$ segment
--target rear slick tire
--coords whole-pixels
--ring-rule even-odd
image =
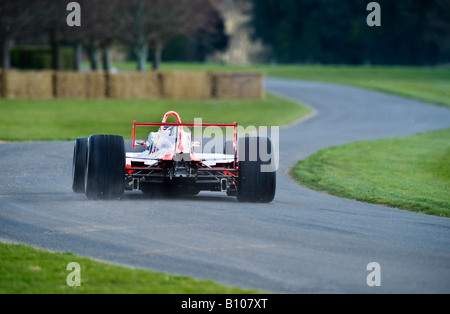
[[[267,167],[273,163],[273,150],[270,139],[265,137],[247,137],[239,139],[238,148],[238,171],[237,192],[236,197],[239,202],[270,203],[274,198],[276,187],[276,172],[273,168],[272,171],[262,171],[263,165]],[[260,152],[268,153],[269,159],[265,161],[262,160]]]
[[[72,182],[73,180],[72,188],[75,193],[85,193],[85,177],[87,158],[87,154],[88,138],[77,138],[74,144],[73,162],[72,175]]]
[[[85,178],[85,192],[88,199],[93,200],[109,200],[118,199],[122,197],[124,193],[125,167],[125,147],[123,137],[112,135],[91,135],[88,140],[88,145],[87,164]]]

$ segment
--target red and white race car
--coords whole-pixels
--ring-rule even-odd
[[[124,137],[113,135],[92,135],[88,138],[78,138],[75,142],[74,147],[72,175],[73,179],[73,191],[77,193],[85,193],[88,199],[120,199],[126,190],[141,191],[148,194],[183,195],[194,195],[203,190],[212,191],[225,191],[228,196],[236,196],[238,201],[249,202],[270,202],[274,199],[276,183],[276,171],[270,167],[272,150],[272,145],[269,137],[244,137],[237,139],[237,123],[228,124],[208,123],[204,124],[182,123],[177,112],[169,111],[164,116],[161,123],[139,123],[132,121],[132,150],[126,153]],[[201,141],[193,140],[190,128],[196,127],[234,127],[232,139],[224,142],[223,151],[211,153],[201,151]],[[156,132],[151,132],[146,140],[136,140],[136,130],[137,126],[160,127]],[[175,116],[177,123],[167,123],[168,116]],[[270,156],[260,157],[259,151],[264,151]],[[141,151],[136,151],[135,146],[141,146]],[[272,170],[267,171],[267,165]]]

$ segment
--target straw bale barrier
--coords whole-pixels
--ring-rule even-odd
[[[74,72],[64,71],[60,71],[55,73],[55,97],[61,99],[87,99],[86,82],[86,77],[85,73]]]
[[[57,98],[66,99],[104,99],[106,96],[106,78],[104,72],[70,72],[66,71],[64,72],[57,72],[55,75],[55,94]]]
[[[82,73],[85,75],[86,93],[86,97],[90,99],[105,99],[106,97],[107,83],[106,74],[103,72],[88,72],[86,73]]]
[[[10,99],[49,99],[53,98],[53,71],[24,71],[9,70],[3,71],[2,78],[2,83],[3,97]]]
[[[162,93],[164,98],[173,99],[197,99],[199,100],[211,98],[211,90],[212,86],[211,75],[207,72],[191,72],[171,71],[162,73]]]
[[[213,84],[212,93],[213,97],[219,99],[260,99],[264,98],[264,90],[263,81],[264,77],[263,73],[255,72],[217,72],[212,74],[212,80]]]
[[[160,98],[160,76],[159,72],[120,72],[122,73],[108,74],[107,79],[107,97],[117,99],[156,99]]]
[[[24,71],[10,70],[0,71],[0,97],[12,99],[50,99],[54,97],[62,99],[102,99],[106,98],[121,99],[192,99],[196,100],[213,99],[259,99],[264,98],[263,74],[254,72],[185,72],[179,71],[159,72],[155,71],[141,72],[124,72],[109,74],[102,72],[84,72],[84,73],[69,71],[56,72],[50,71]]]

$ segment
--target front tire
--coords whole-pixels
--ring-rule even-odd
[[[269,203],[274,199],[276,187],[276,172],[273,168],[271,171],[262,171],[263,164],[270,169],[269,165],[274,162],[273,150],[270,139],[265,137],[247,137],[239,139],[238,148],[238,169],[237,192],[236,197],[239,202]],[[263,160],[260,152],[267,152],[269,160]]]
[[[85,192],[88,199],[95,200],[104,200],[117,199],[123,196],[124,192],[125,168],[125,147],[123,137],[111,135],[90,135],[88,142],[88,151],[87,164],[85,178]]]

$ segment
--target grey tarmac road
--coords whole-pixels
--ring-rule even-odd
[[[266,79],[267,91],[304,103],[315,109],[310,119],[280,129],[280,168],[277,174],[277,192],[274,202],[267,204],[253,204],[241,203],[220,193],[203,192],[196,196],[173,199],[149,198],[139,193],[127,193],[121,201],[88,201],[84,195],[73,194],[71,187],[73,142],[49,142],[9,143],[0,145],[0,240],[24,243],[46,249],[73,253],[118,264],[213,280],[225,284],[282,293],[450,293],[450,219],[424,215],[340,198],[310,190],[294,182],[285,172],[297,162],[321,149],[354,141],[416,134],[421,132],[450,127],[450,110],[408,99],[352,87],[332,84]],[[365,280],[372,271],[365,268],[372,262],[380,264],[381,286],[369,287]]]

